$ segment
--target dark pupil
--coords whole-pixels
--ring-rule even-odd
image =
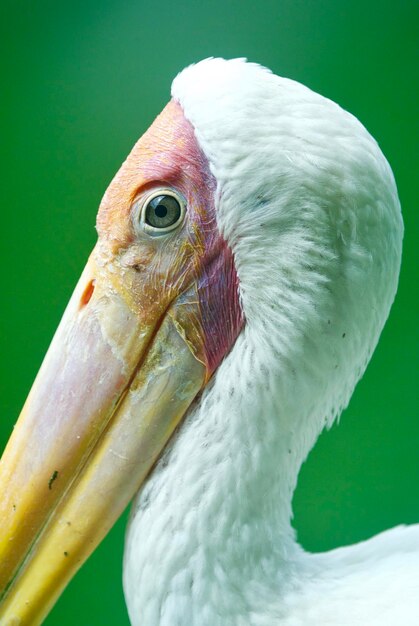
[[[163,205],[165,204],[159,204],[155,209],[155,213],[157,217],[162,218],[166,217],[167,213],[167,208]]]
[[[179,220],[181,213],[181,208],[179,202],[173,196],[165,195],[161,195],[155,197],[150,200],[146,209],[146,223],[156,228],[167,228],[174,224]]]

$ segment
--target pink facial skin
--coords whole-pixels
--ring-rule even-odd
[[[173,184],[181,191],[187,200],[190,226],[189,239],[194,248],[202,251],[200,270],[196,278],[196,287],[200,308],[205,362],[209,376],[213,373],[236,339],[243,325],[244,320],[239,299],[239,282],[232,253],[217,227],[214,197],[216,190],[216,182],[209,168],[209,164],[196,139],[192,126],[183,116],[179,120],[179,136],[182,147],[182,173]]]
[[[233,344],[244,323],[239,297],[239,282],[232,253],[217,227],[215,203],[216,182],[210,171],[209,164],[197,141],[192,125],[185,117],[179,104],[173,99],[135,146],[108,189],[101,204],[97,222],[100,241],[104,242],[115,252],[129,249],[132,259],[128,264],[149,271],[151,276],[147,300],[163,302],[163,293],[171,300],[184,297],[187,290],[189,301],[199,299],[200,319],[194,322],[196,336],[191,339],[196,356],[205,363],[209,378]],[[154,187],[170,187],[181,193],[186,200],[187,216],[180,231],[175,231],[164,239],[141,237],[139,242],[134,228],[133,203]],[[195,295],[189,292],[193,284]],[[171,306],[167,299],[163,306]],[[142,286],[142,302],[145,293]]]
[[[239,282],[235,267],[233,254],[218,229],[217,224],[214,198],[216,190],[216,182],[209,168],[209,164],[196,139],[192,126],[179,110],[178,125],[179,143],[182,147],[182,158],[180,162],[181,171],[172,183],[187,199],[189,227],[189,240],[194,248],[202,251],[196,285],[200,308],[205,362],[209,376],[214,372],[225,355],[229,351],[241,329],[244,321],[239,299]],[[179,104],[173,103],[176,107],[180,108]]]

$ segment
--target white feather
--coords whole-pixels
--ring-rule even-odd
[[[246,323],[242,333],[186,419],[135,501],[127,535],[123,582],[132,624],[152,626],[286,626],[419,624],[419,527],[397,528],[361,544],[317,555],[308,554],[297,544],[291,524],[291,503],[300,467],[324,426],[330,426],[348,402],[378,340],[397,288],[403,229],[397,192],[391,170],[375,141],[352,115],[296,82],[277,77],[264,68],[238,60],[209,59],[184,70],[173,82],[172,93],[191,122],[217,182],[216,206],[218,226],[234,253]]]

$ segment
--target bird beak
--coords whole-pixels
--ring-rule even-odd
[[[41,623],[73,575],[98,545],[144,481],[180,421],[238,335],[243,322],[232,254],[217,230],[213,200],[214,183],[191,126],[177,103],[172,100],[131,152],[105,194],[97,218],[99,239],[70,301],[0,462],[0,625],[36,626]],[[188,212],[182,227],[168,237],[150,237],[138,229],[138,203],[160,182],[173,185],[186,200]]]
[[[178,309],[186,306],[187,292],[164,312],[156,311],[154,307],[140,315],[132,309],[115,277],[115,268],[102,267],[98,262],[100,254],[95,249],[81,277],[54,338],[4,454],[0,469],[1,501],[0,578],[5,597],[0,614],[0,624],[37,624],[41,622],[69,580],[106,534],[143,482],[181,418],[203,385],[207,368],[195,357],[199,350],[196,331],[178,319]]]

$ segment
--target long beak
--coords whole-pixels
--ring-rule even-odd
[[[207,376],[206,368],[199,359],[199,333],[194,315],[194,298],[186,293],[158,312],[150,302],[150,311],[139,315],[115,286],[115,280],[104,267],[99,267],[93,254],[75,290],[0,463],[0,487],[2,496],[0,506],[0,589],[3,596],[0,612],[0,625],[36,625],[42,621],[70,579],[106,534],[141,485],[182,417],[204,384]]]

